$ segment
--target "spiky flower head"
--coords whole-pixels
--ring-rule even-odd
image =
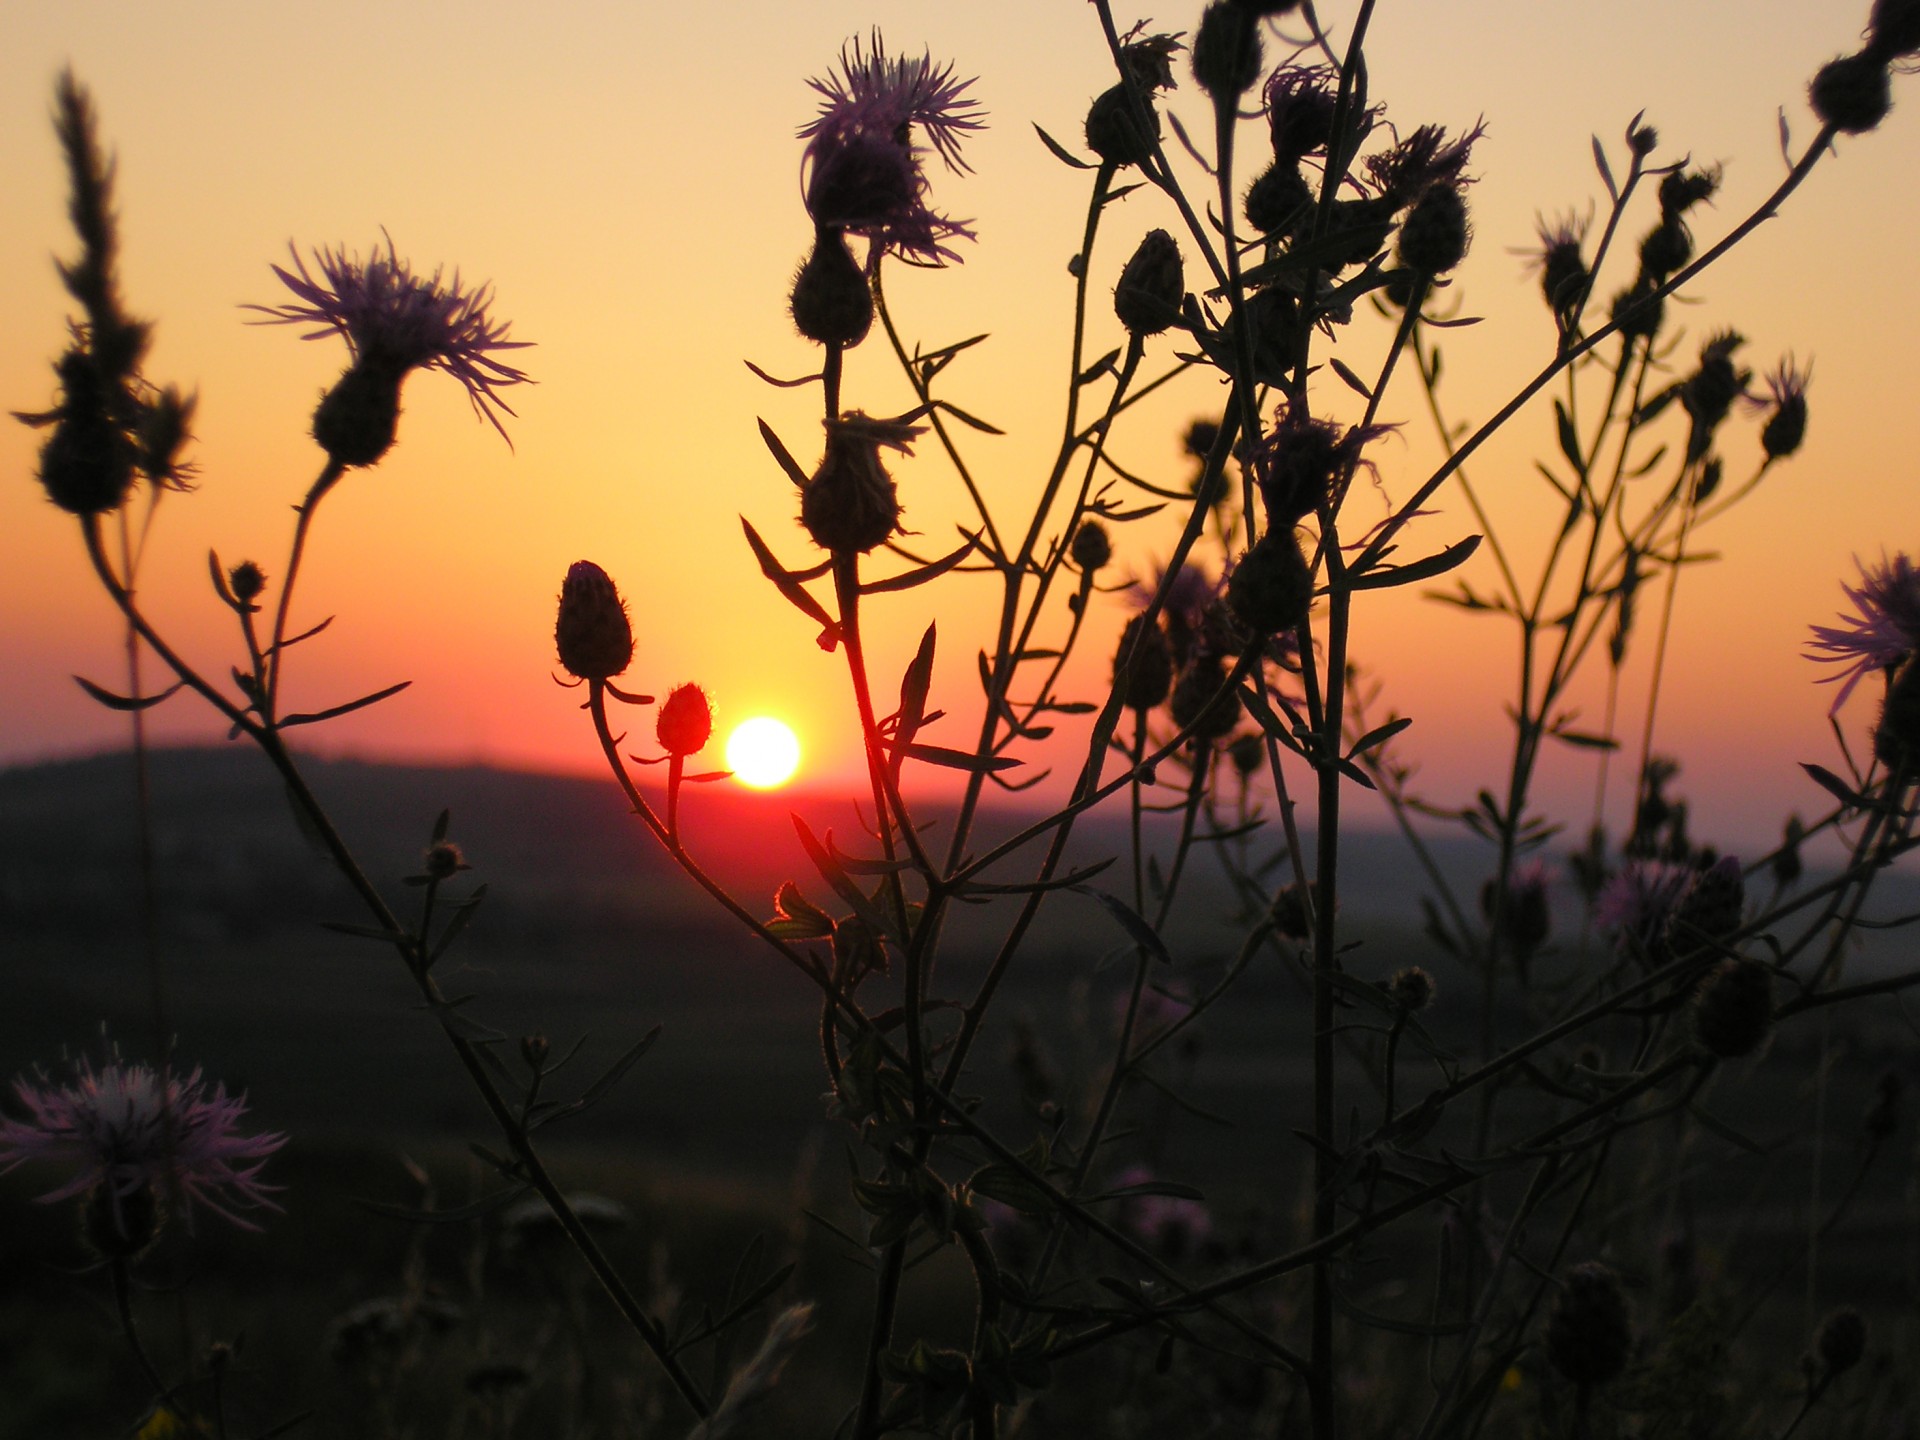
[[[632,629],[625,604],[609,575],[599,565],[583,560],[570,565],[559,600],[555,634],[558,657],[563,668],[579,679],[600,682],[621,674],[631,662],[634,646]]]
[[[1465,173],[1473,147],[1485,132],[1484,122],[1477,122],[1464,136],[1450,140],[1443,126],[1422,125],[1388,151],[1368,157],[1366,167],[1379,192],[1397,211],[1413,204],[1433,186],[1442,185],[1458,189],[1473,182]]]
[[[1691,169],[1679,168],[1664,176],[1657,191],[1663,217],[1678,218],[1694,207],[1711,199],[1722,183],[1723,173],[1718,165]]]
[[[258,1228],[237,1212],[263,1207],[277,1209],[259,1175],[266,1157],[283,1146],[283,1134],[244,1134],[238,1129],[247,1109],[244,1096],[230,1096],[222,1084],[209,1088],[198,1067],[186,1076],[123,1062],[116,1056],[103,1065],[76,1062],[70,1082],[55,1081],[42,1072],[16,1080],[13,1092],[27,1113],[24,1121],[0,1116],[0,1174],[30,1161],[51,1160],[71,1165],[70,1177],[38,1198],[45,1204],[90,1195],[88,1233],[106,1253],[124,1256],[141,1249],[158,1225],[157,1202],[176,1195],[189,1216],[196,1202],[247,1230]]]
[[[1465,196],[1457,184],[1438,184],[1428,187],[1410,209],[1397,237],[1397,250],[1401,265],[1421,276],[1430,278],[1448,274],[1463,261],[1471,244],[1472,232]]]
[[[1335,501],[1362,461],[1365,446],[1386,433],[1386,426],[1348,427],[1310,415],[1302,408],[1285,408],[1276,414],[1274,425],[1252,452],[1252,468],[1271,528],[1290,527]]]
[[[1761,442],[1764,453],[1771,459],[1784,459],[1798,451],[1804,438],[1808,414],[1806,394],[1811,379],[1812,365],[1800,368],[1790,354],[1763,378],[1766,395],[1747,397],[1751,409],[1770,411],[1762,429]]]
[[[1920,573],[1903,551],[1870,567],[1854,558],[1862,578],[1858,587],[1842,583],[1842,589],[1855,608],[1852,615],[1841,613],[1839,626],[1812,626],[1815,638],[1806,651],[1809,658],[1844,668],[1821,679],[1842,684],[1830,711],[1836,714],[1857,684],[1872,673],[1893,671],[1920,647]]]
[[[465,287],[457,269],[449,279],[439,267],[429,276],[416,274],[387,236],[385,256],[376,244],[364,260],[343,250],[322,247],[312,252],[313,272],[290,242],[293,268],[270,267],[295,297],[294,304],[244,306],[267,317],[260,323],[312,326],[301,338],[316,339],[336,334],[346,340],[353,363],[315,413],[315,437],[329,453],[348,466],[371,464],[391,446],[401,383],[412,369],[440,370],[462,384],[475,411],[507,438],[498,412],[515,413],[497,391],[529,380],[525,372],[495,357],[501,352],[526,347],[532,342],[509,340],[510,325],[491,316],[492,286]]]
[[[902,420],[879,419],[854,411],[826,421],[827,439],[822,459],[802,494],[800,523],[823,549],[836,553],[865,553],[880,545],[899,529],[900,506],[895,485],[878,454],[883,447],[911,454],[911,443],[923,430]]]
[[[1326,66],[1281,66],[1269,77],[1263,92],[1263,107],[1267,116],[1272,147],[1277,161],[1295,162],[1329,146],[1337,103],[1338,71]]]
[[[862,235],[905,259],[933,265],[961,258],[945,242],[973,235],[966,225],[934,212],[926,202],[929,185],[913,135],[917,125],[950,171],[966,172],[959,146],[966,133],[982,128],[984,121],[977,101],[965,95],[974,80],[954,78],[953,65],[935,66],[928,52],[917,58],[888,55],[878,28],[865,46],[857,36],[842,47],[838,71],[807,82],[823,98],[818,115],[798,132],[808,142],[803,161],[803,193],[807,209],[817,225]]]
[[[696,684],[688,683],[675,687],[661,704],[657,719],[657,738],[669,755],[683,757],[694,754],[704,748],[713,733],[713,714],[711,704],[704,690]]]
[[[1612,933],[1620,951],[1658,967],[1667,960],[1667,921],[1692,881],[1694,871],[1688,866],[1634,858],[1607,880],[1594,901],[1594,922],[1601,930]]]
[[[1585,217],[1563,216],[1549,221],[1543,218],[1537,221],[1536,229],[1540,244],[1530,259],[1530,268],[1538,269],[1543,295],[1550,308],[1563,324],[1583,305],[1591,285],[1591,275],[1585,260],[1583,249],[1589,222]]]

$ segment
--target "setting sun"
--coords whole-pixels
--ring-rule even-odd
[[[800,760],[800,744],[794,732],[786,723],[771,717],[762,716],[745,720],[732,731],[726,746],[727,764],[741,782],[753,788],[765,789],[780,786],[792,776]]]

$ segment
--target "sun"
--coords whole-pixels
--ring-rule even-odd
[[[793,730],[781,720],[765,715],[744,720],[732,730],[726,745],[726,763],[742,783],[757,789],[775,788],[787,782],[798,767],[801,752],[799,742]]]

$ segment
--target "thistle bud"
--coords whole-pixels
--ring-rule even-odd
[[[1826,1378],[1832,1379],[1854,1368],[1864,1357],[1867,1337],[1864,1319],[1856,1309],[1842,1308],[1831,1312],[1822,1323],[1816,1339],[1816,1350],[1823,1365]]]
[[[1739,860],[1729,856],[1717,860],[1709,869],[1695,873],[1667,919],[1665,939],[1674,958],[1683,958],[1712,949],[1740,928],[1744,905],[1744,884]]]
[[[1092,102],[1085,121],[1085,136],[1089,148],[1104,161],[1118,168],[1141,165],[1152,156],[1161,131],[1158,113],[1151,99],[1143,93],[1140,100],[1152,125],[1150,129],[1142,125],[1124,83],[1111,87]]]
[[[840,231],[823,227],[818,230],[813,250],[796,274],[790,295],[790,313],[797,329],[806,338],[823,345],[853,347],[867,336],[873,317],[872,297],[865,275],[855,261]]]
[[[49,415],[32,417],[32,423],[53,423],[53,429],[40,451],[38,476],[49,498],[62,509],[79,516],[112,512],[123,503],[133,483],[136,450],[122,428],[112,420],[113,390],[87,352],[72,350],[58,364],[62,395],[61,406]]]
[[[1394,1004],[1404,1013],[1416,1013],[1426,1009],[1433,1003],[1437,988],[1430,974],[1421,966],[1410,966],[1397,971],[1388,982],[1388,993]]]
[[[531,1070],[540,1070],[550,1053],[550,1042],[543,1033],[535,1032],[522,1037],[520,1044],[521,1057]]]
[[[233,567],[228,573],[228,584],[235,598],[244,604],[251,603],[263,593],[266,581],[264,573],[255,562],[245,561]]]
[[[425,851],[423,862],[424,873],[432,880],[441,881],[449,879],[459,872],[472,868],[465,862],[463,853],[458,845],[447,841],[439,841]]]
[[[1797,452],[1804,440],[1808,415],[1808,408],[1804,387],[1779,394],[1773,411],[1762,427],[1760,439],[1764,453],[1771,459],[1784,459]]]
[[[656,723],[657,739],[669,755],[683,757],[694,754],[704,748],[711,736],[713,725],[712,709],[706,693],[696,684],[679,685],[669,693],[660,708]]]
[[[1661,280],[1683,267],[1691,257],[1693,248],[1692,236],[1686,224],[1676,216],[1667,218],[1645,235],[1640,248],[1640,262],[1643,275]]]
[[[143,1178],[129,1192],[121,1193],[116,1187],[115,1178],[111,1173],[86,1194],[81,1207],[82,1234],[88,1245],[100,1255],[111,1260],[124,1261],[139,1256],[153,1241],[161,1227],[162,1213],[160,1201],[151,1183]]]
[[[1155,228],[1144,237],[1123,270],[1114,293],[1114,311],[1131,336],[1143,338],[1161,333],[1179,321],[1184,293],[1183,261],[1177,244],[1167,231]]]
[[[1259,16],[1252,10],[1226,0],[1215,0],[1204,10],[1192,48],[1193,73],[1198,83],[1218,104],[1230,104],[1255,83],[1262,69],[1262,45],[1258,30]]]
[[[1736,1059],[1754,1053],[1770,1033],[1772,1022],[1772,972],[1766,964],[1744,957],[1727,957],[1711,971],[1695,996],[1693,1016],[1695,1036],[1704,1049],[1720,1059]]]
[[[906,452],[920,429],[900,422],[874,419],[860,412],[850,412],[838,420],[826,421],[827,441],[822,460],[802,495],[800,522],[819,546],[834,553],[865,553],[885,542],[899,527],[900,507],[894,482],[880,460],[881,445]]]
[[[1591,285],[1591,278],[1582,249],[1583,233],[1574,221],[1550,227],[1543,225],[1541,229],[1542,248],[1538,254],[1542,293],[1551,310],[1564,321],[1572,316],[1584,303]]]
[[[1313,591],[1312,573],[1293,534],[1270,528],[1240,560],[1227,579],[1227,599],[1233,615],[1255,634],[1263,637],[1294,628],[1306,618]]]
[[[1664,219],[1677,219],[1696,206],[1711,199],[1719,188],[1722,176],[1718,165],[1704,169],[1671,171],[1662,180],[1657,194]]]
[[[1565,1378],[1582,1387],[1608,1383],[1624,1370],[1631,1350],[1632,1336],[1626,1303],[1612,1270],[1595,1262],[1575,1266],[1565,1277],[1547,1324],[1547,1351],[1552,1364]]]
[[[1138,711],[1150,710],[1166,700],[1172,683],[1172,662],[1166,639],[1159,627],[1147,625],[1144,616],[1134,616],[1124,629],[1116,652],[1113,671],[1113,684],[1121,693],[1126,707]]]
[[[140,470],[156,483],[182,489],[189,488],[185,476],[190,467],[183,464],[179,456],[192,439],[191,424],[197,405],[197,395],[183,395],[170,385],[141,407],[137,436]]]
[[[570,566],[561,591],[555,635],[558,658],[564,670],[582,680],[603,681],[622,673],[632,661],[633,637],[626,607],[608,574],[592,562],[580,561]]]
[[[1236,691],[1227,685],[1228,667],[1223,657],[1198,655],[1182,672],[1174,683],[1170,699],[1170,711],[1174,723],[1183,730],[1192,730],[1195,741],[1204,742],[1224,737],[1235,728],[1242,708]]]
[[[1425,277],[1443,276],[1458,266],[1465,257],[1471,242],[1471,230],[1465,198],[1456,186],[1437,183],[1428,188],[1407,214],[1398,235],[1398,255],[1403,266]]]
[[[1282,888],[1276,895],[1270,911],[1276,932],[1292,940],[1303,941],[1311,937],[1314,914],[1319,905],[1319,894],[1317,882],[1308,882],[1306,896],[1302,895],[1300,888],[1296,883]],[[1311,910],[1308,903],[1309,897],[1312,902]]]
[[[1630,151],[1638,158],[1644,159],[1651,154],[1658,144],[1658,132],[1655,127],[1637,122],[1628,129],[1627,140]]]
[[[1246,193],[1243,209],[1249,223],[1262,234],[1288,233],[1296,217],[1304,215],[1313,201],[1313,192],[1294,161],[1277,160],[1253,182]]]
[[[1228,756],[1236,771],[1243,781],[1250,780],[1266,762],[1266,739],[1261,733],[1247,733],[1236,738],[1228,747]]]
[[[1108,564],[1112,556],[1111,544],[1106,528],[1096,519],[1085,519],[1077,528],[1070,545],[1070,554],[1074,562],[1084,573],[1093,574]]]
[[[1875,755],[1890,770],[1905,768],[1910,778],[1920,767],[1920,659],[1910,657],[1896,673],[1887,693],[1873,737]]]
[[[1657,294],[1657,285],[1643,278],[1633,286],[1617,295],[1613,303],[1611,318],[1622,336],[1628,340],[1652,338],[1658,332],[1664,316],[1665,298]]]
[[[343,467],[370,466],[378,462],[396,441],[401,386],[409,367],[370,352],[362,354],[323,397],[313,415],[311,435],[332,460]]]
[[[1809,88],[1809,101],[1818,119],[1843,133],[1858,134],[1874,130],[1891,110],[1890,78],[1885,58],[1869,51],[1828,61],[1816,74]]]

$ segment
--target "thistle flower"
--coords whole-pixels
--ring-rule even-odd
[[[497,412],[515,413],[497,392],[500,388],[529,381],[526,373],[495,358],[495,352],[527,347],[531,343],[508,340],[510,325],[489,315],[492,287],[465,288],[457,271],[445,281],[441,269],[422,277],[400,260],[390,235],[384,257],[376,245],[364,261],[342,249],[319,248],[312,253],[318,279],[290,243],[294,269],[270,267],[296,298],[297,304],[244,306],[268,317],[254,323],[312,325],[303,340],[338,334],[347,342],[353,363],[322,402],[314,417],[315,439],[344,465],[367,465],[377,460],[392,443],[401,381],[414,368],[441,370],[462,384],[475,411],[508,439]]]
[[[283,1134],[240,1134],[246,1098],[229,1095],[222,1085],[209,1090],[198,1067],[185,1076],[125,1063],[116,1057],[99,1068],[84,1059],[76,1064],[72,1081],[63,1085],[36,1071],[37,1080],[17,1079],[13,1091],[27,1112],[27,1119],[0,1118],[0,1174],[29,1161],[56,1160],[72,1164],[72,1176],[38,1198],[44,1204],[92,1194],[89,1231],[95,1238],[120,1241],[101,1248],[123,1255],[138,1252],[158,1222],[153,1202],[175,1193],[189,1209],[195,1201],[245,1229],[258,1228],[236,1212],[261,1207],[277,1209],[259,1175],[265,1159],[285,1143]]]
[[[1252,452],[1252,468],[1271,528],[1290,526],[1338,500],[1341,489],[1364,462],[1361,457],[1366,446],[1387,433],[1388,426],[1344,427],[1298,410],[1281,409],[1272,427]]]
[[[1650,860],[1631,860],[1608,880],[1594,902],[1594,921],[1599,928],[1614,934],[1618,948],[1656,965],[1665,962],[1667,922],[1691,884],[1694,873],[1691,867]]]
[[[1808,412],[1806,393],[1811,380],[1812,366],[1799,368],[1790,354],[1764,377],[1765,396],[1748,396],[1747,403],[1751,409],[1771,411],[1762,429],[1761,440],[1763,451],[1771,459],[1784,459],[1798,451],[1804,437]]]
[[[1276,160],[1296,161],[1327,147],[1332,137],[1332,126],[1337,103],[1338,71],[1326,66],[1284,66],[1275,70],[1266,83],[1262,98]]]
[[[964,94],[974,81],[954,79],[952,65],[936,67],[927,53],[916,59],[888,56],[877,28],[866,47],[857,37],[841,50],[839,72],[807,82],[824,98],[819,114],[798,132],[808,142],[803,161],[803,193],[807,210],[817,225],[862,235],[905,259],[933,265],[960,258],[945,242],[957,237],[973,237],[966,225],[934,212],[926,203],[928,182],[911,136],[918,124],[950,171],[969,170],[959,152],[962,137],[984,125],[977,102]]]
[[[1368,157],[1366,167],[1380,193],[1397,210],[1411,205],[1433,186],[1442,185],[1458,189],[1471,181],[1464,173],[1474,145],[1485,133],[1484,122],[1478,122],[1459,139],[1449,140],[1443,126],[1422,125],[1388,151]]]
[[[1811,660],[1845,667],[1822,680],[1842,684],[1829,713],[1837,713],[1857,684],[1871,673],[1895,669],[1920,647],[1920,574],[1904,551],[1871,567],[1854,559],[1862,577],[1860,586],[1841,584],[1856,613],[1839,615],[1839,626],[1812,626],[1815,638],[1805,652]]]
[[[1543,218],[1536,222],[1540,248],[1530,256],[1529,267],[1538,271],[1543,294],[1550,308],[1563,323],[1582,307],[1591,285],[1591,276],[1582,250],[1590,221],[1585,217],[1564,216],[1548,221]]]
[[[823,458],[802,494],[800,522],[817,544],[830,552],[865,553],[885,542],[899,529],[900,506],[896,488],[879,455],[882,446],[910,455],[912,442],[923,430],[902,419],[879,419],[854,410],[825,422],[827,437]]]

